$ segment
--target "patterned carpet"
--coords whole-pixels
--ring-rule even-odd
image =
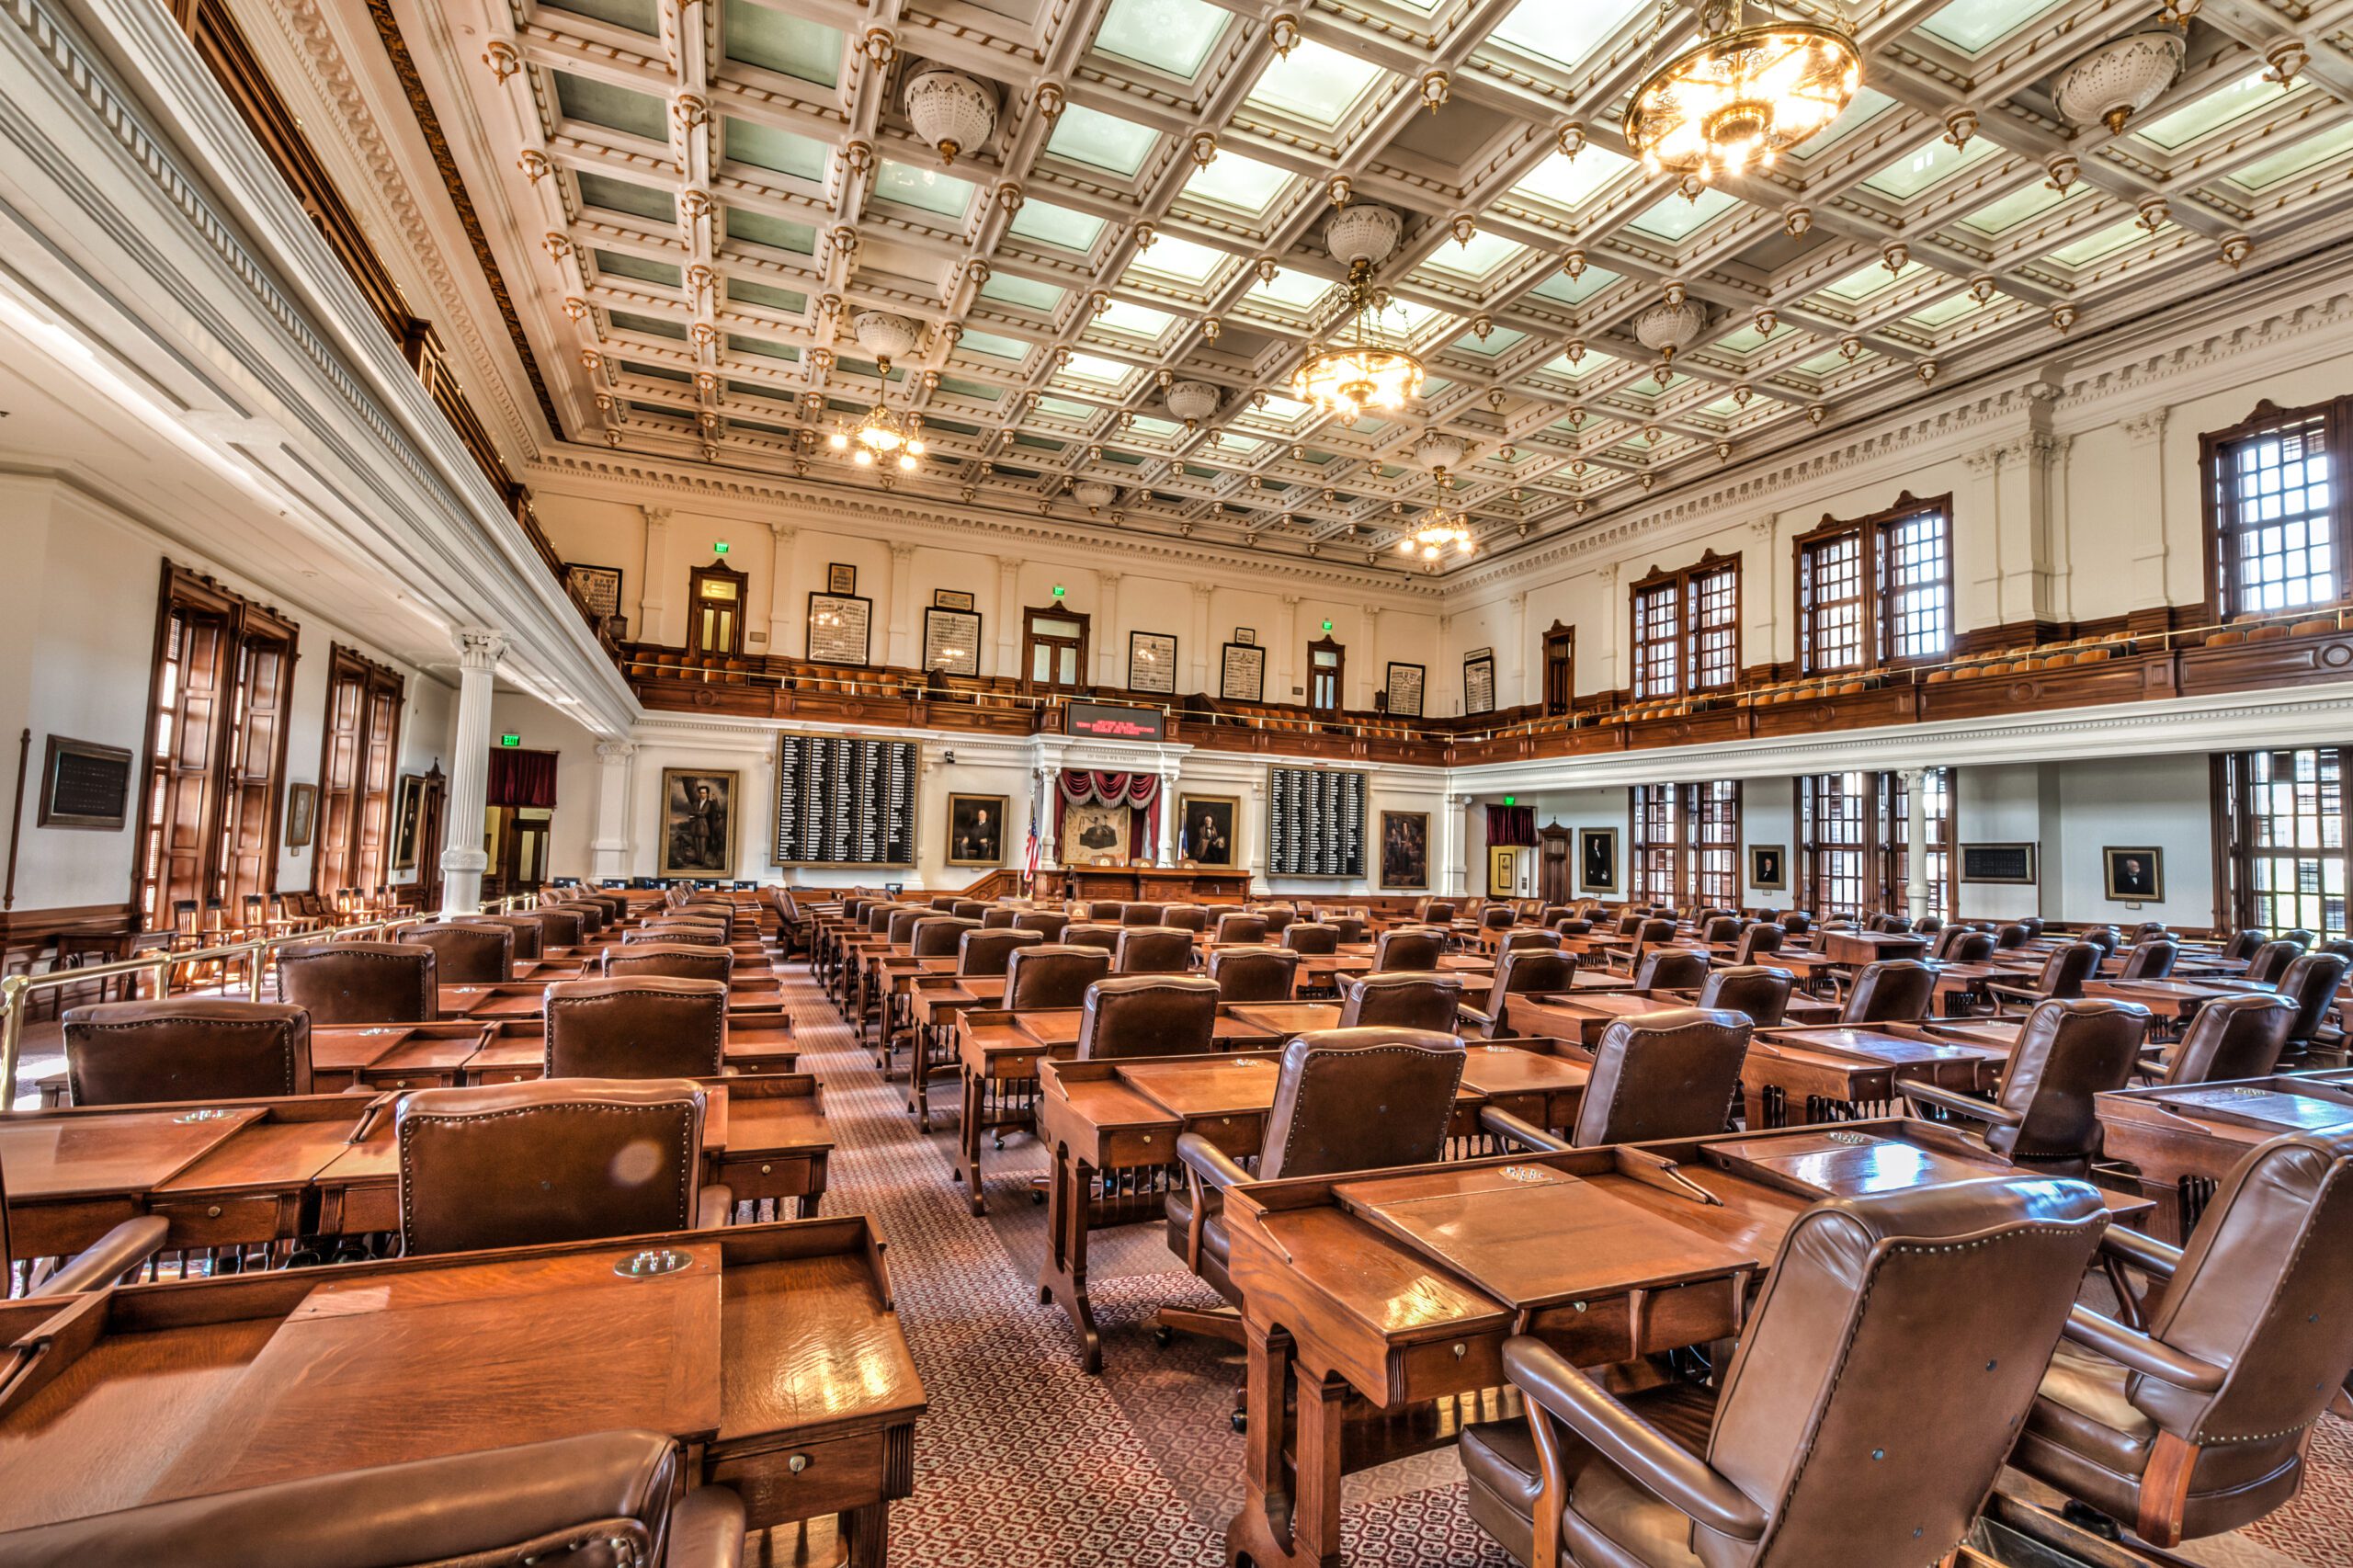
[[[1141,1325],[1154,1307],[1171,1301],[1214,1306],[1216,1298],[1176,1266],[1156,1224],[1097,1233],[1090,1268],[1107,1361],[1101,1377],[1084,1374],[1061,1308],[1038,1304],[1035,1279],[1045,1245],[1044,1209],[1030,1202],[1029,1176],[1045,1169],[1042,1151],[1026,1135],[1008,1137],[1005,1151],[984,1148],[991,1214],[974,1220],[950,1171],[952,1132],[919,1133],[905,1108],[904,1085],[886,1085],[803,969],[786,971],[787,995],[807,1069],[819,1074],[838,1141],[827,1208],[870,1213],[889,1243],[901,1316],[932,1402],[917,1434],[915,1495],[893,1510],[892,1562],[912,1568],[1100,1568],[1124,1564],[1211,1568],[1222,1562],[1224,1523],[1240,1498],[1242,1442],[1227,1421],[1244,1374],[1232,1347],[1187,1336],[1158,1349]],[[1449,1449],[1347,1478],[1344,1536],[1349,1562],[1401,1568],[1509,1568],[1510,1561],[1470,1522],[1455,1453]],[[2195,1544],[2183,1554],[2213,1568],[2345,1568],[2353,1563],[2353,1425],[2328,1419],[2315,1441],[2313,1472],[2299,1503],[2244,1534]]]

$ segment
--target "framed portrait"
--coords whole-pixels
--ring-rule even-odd
[[[1131,630],[1129,647],[1128,686],[1131,690],[1168,695],[1175,691],[1177,646],[1176,635]]]
[[[1380,883],[1381,890],[1424,890],[1429,885],[1429,813],[1385,812],[1381,816]]]
[[[1586,827],[1579,829],[1579,885],[1584,892],[1615,893],[1618,890],[1618,830],[1613,827]]]
[[[737,773],[666,767],[662,774],[663,832],[658,872],[665,877],[707,878],[732,874],[735,865]]]
[[[130,809],[130,795],[134,768],[132,753],[125,748],[66,739],[53,734],[47,738],[37,826],[115,831],[125,827]]]
[[[977,676],[983,631],[983,618],[976,612],[948,609],[934,606],[923,610],[923,668],[962,676]]]
[[[289,787],[285,818],[285,846],[290,850],[309,847],[314,835],[318,790],[316,784],[296,783]]]
[[[1235,864],[1239,798],[1193,795],[1179,798],[1179,857],[1198,867],[1230,868]]]
[[[1070,805],[1065,810],[1060,844],[1061,858],[1064,866],[1123,863],[1129,853],[1132,809],[1125,804],[1114,805]]]
[[[1495,662],[1490,651],[1482,652],[1465,659],[1463,667],[1464,711],[1468,715],[1482,715],[1494,712],[1495,705]]]
[[[1516,896],[1523,850],[1518,846],[1490,846],[1488,878],[1486,892],[1489,897],[1507,898]]]
[[[2104,846],[2102,852],[2107,900],[2132,903],[2163,902],[2162,849],[2152,846],[2116,847]]]
[[[1006,796],[952,793],[949,797],[948,817],[949,841],[945,864],[953,867],[995,868],[1003,865],[1008,802]]]
[[[396,787],[391,866],[394,870],[412,870],[417,865],[425,779],[421,775],[407,774],[401,777]]]
[[[855,564],[834,562],[827,565],[827,593],[839,596],[855,596],[857,592],[857,568]]]
[[[620,614],[623,574],[620,568],[566,562],[565,569],[568,579],[588,609],[601,620]]]
[[[1749,886],[1760,890],[1781,891],[1787,888],[1786,847],[1782,846],[1749,846]]]
[[[975,599],[972,592],[940,588],[935,590],[933,597],[933,608],[950,610],[970,612],[975,608]]]

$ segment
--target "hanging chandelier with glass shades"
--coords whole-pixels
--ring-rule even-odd
[[[1806,22],[1769,19],[1754,26],[1744,25],[1743,0],[1701,0],[1699,9],[1701,42],[1654,71],[1634,93],[1624,118],[1624,140],[1649,172],[1689,173],[1705,181],[1766,164],[1829,126],[1851,105],[1861,85],[1861,57],[1852,41],[1836,31]]]
[[[828,447],[836,451],[848,451],[853,461],[860,467],[872,466],[880,460],[894,460],[896,467],[904,472],[915,470],[927,447],[922,437],[920,415],[911,411],[902,415],[878,401],[855,426],[839,421],[828,437]]]
[[[1342,208],[1331,220],[1325,238],[1330,254],[1349,267],[1345,289],[1346,339],[1309,346],[1307,355],[1291,380],[1294,396],[1350,423],[1370,411],[1397,412],[1420,392],[1424,381],[1424,368],[1402,343],[1388,342],[1379,321],[1388,303],[1386,291],[1372,285],[1373,270],[1396,246],[1403,225],[1396,212],[1377,206],[1359,204]]]
[[[1448,509],[1444,503],[1446,493],[1451,489],[1453,482],[1441,465],[1433,471],[1440,491],[1440,499],[1431,506],[1414,531],[1399,539],[1398,552],[1435,563],[1449,548],[1466,557],[1475,551],[1475,546],[1466,513]]]

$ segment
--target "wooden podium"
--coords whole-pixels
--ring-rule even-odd
[[[1156,903],[1243,902],[1248,895],[1248,872],[1241,868],[1165,868],[1143,866],[1086,865],[1043,869],[1039,875],[1039,897]]]

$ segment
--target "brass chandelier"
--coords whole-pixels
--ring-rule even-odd
[[[1424,562],[1434,562],[1449,548],[1465,556],[1473,553],[1476,548],[1466,513],[1448,510],[1444,504],[1445,493],[1451,489],[1453,482],[1441,465],[1433,471],[1440,491],[1440,501],[1434,503],[1414,532],[1399,538],[1398,552],[1409,556],[1418,555]]]
[[[1624,116],[1624,140],[1650,173],[1675,171],[1708,180],[1774,163],[1776,156],[1827,128],[1851,105],[1861,85],[1861,59],[1853,42],[1839,32],[1807,22],[1774,19],[1745,26],[1744,0],[1703,0],[1699,7],[1701,42],[1654,71],[1636,91]]]
[[[1348,339],[1314,347],[1291,379],[1295,397],[1350,422],[1371,411],[1396,412],[1420,392],[1425,379],[1421,362],[1403,347],[1385,343],[1378,317],[1386,303],[1385,292],[1372,288],[1372,263],[1359,256],[1351,261],[1346,287]]]
[[[902,415],[881,401],[870,408],[856,426],[838,422],[828,437],[828,447],[836,451],[848,451],[853,462],[862,467],[872,466],[880,460],[894,459],[897,468],[904,472],[914,472],[927,449],[921,434],[920,415],[911,411]]]

